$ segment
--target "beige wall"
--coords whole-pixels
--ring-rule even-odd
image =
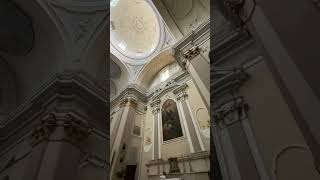
[[[250,148],[252,154],[257,151],[263,162],[259,163],[255,162],[257,167],[264,167],[270,179],[279,180],[298,180],[302,179],[315,180],[320,178],[314,166],[311,154],[291,112],[266,63],[265,60],[261,60],[244,70],[249,74],[249,79],[240,87],[238,92],[233,95],[238,96],[243,96],[245,100],[249,105],[248,119],[250,128],[253,132],[252,137],[256,143],[256,146]],[[215,103],[219,104],[221,102],[233,96],[229,94],[215,99]],[[227,146],[224,146],[224,152],[226,157],[230,156]],[[240,164],[239,166],[244,166],[244,164]],[[234,140],[234,142],[238,142],[238,140]],[[242,147],[243,151],[246,147]],[[232,166],[236,166],[235,162]],[[232,129],[229,130],[231,134]],[[246,137],[248,142],[250,140]],[[242,157],[235,157],[238,159]],[[234,152],[236,155],[238,152]]]
[[[189,103],[193,114],[196,120],[199,129],[201,134],[202,140],[203,140],[206,151],[210,151],[210,118],[209,113],[205,106],[204,102],[203,102],[199,93],[193,81],[191,80],[190,80],[187,82],[188,86],[187,91]]]
[[[210,13],[209,7],[210,7],[210,0],[153,0],[153,1],[165,22],[176,39],[179,40],[184,36],[188,34],[202,23],[209,19]]]
[[[313,180],[320,178],[319,174],[315,175],[315,169],[312,162],[310,153],[299,129],[282,95],[264,61],[260,62],[246,71],[250,74],[250,78],[240,90],[239,94],[244,96],[250,106],[249,115],[249,119],[260,151],[267,169],[271,175],[275,175],[275,170],[277,171],[279,180],[286,179],[295,180],[304,179]]]
[[[152,109],[148,103],[147,111],[144,117],[145,117],[142,130],[143,146],[141,150],[141,158],[139,175],[139,179],[152,179],[152,177],[148,177],[147,173],[147,169],[145,165],[149,163],[150,160],[152,160],[153,149],[153,136],[152,137],[153,131],[153,118]],[[209,119],[209,115],[207,109],[206,109],[194,84],[191,79],[187,82],[188,86],[186,90],[189,96],[188,100],[194,116],[198,127],[198,124],[204,124],[203,121],[207,121]],[[161,139],[161,154],[162,158],[166,159],[170,157],[180,157],[183,155],[190,154],[189,146],[184,127],[183,123],[181,123],[182,128],[184,136],[180,138],[175,139],[172,141],[163,143]],[[172,99],[176,101],[176,97],[172,91],[165,93],[161,98],[160,108],[164,102],[168,99]],[[210,142],[210,138],[203,136],[204,131],[202,134],[202,139],[204,143],[206,151],[209,151]],[[198,179],[202,176],[208,177],[207,175],[199,174],[189,175],[184,178],[188,179],[197,177]],[[199,117],[204,118],[200,120],[197,119],[196,112],[201,108]],[[147,142],[148,137],[151,139],[152,145],[148,145]],[[159,127],[160,136],[162,140],[162,127]],[[182,121],[182,117],[180,115],[180,121]]]

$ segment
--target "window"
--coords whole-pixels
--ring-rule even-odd
[[[162,125],[163,137],[163,141],[165,141],[169,140],[183,136],[182,128],[180,122],[180,120],[176,103],[171,99],[167,99],[162,106],[161,112],[162,114]]]

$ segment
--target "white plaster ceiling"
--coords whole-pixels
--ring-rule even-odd
[[[112,0],[110,3],[110,17],[111,21],[110,26],[110,36],[111,44],[112,48],[125,57],[121,59],[128,63],[133,64],[144,64],[146,59],[156,50],[159,45],[161,38],[161,32],[162,30],[159,18],[151,3],[147,0]]]

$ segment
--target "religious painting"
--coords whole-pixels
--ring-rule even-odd
[[[165,141],[169,140],[183,136],[182,129],[180,122],[180,120],[176,103],[172,100],[170,99],[166,101],[165,101],[162,107],[161,113],[162,113],[163,141]]]

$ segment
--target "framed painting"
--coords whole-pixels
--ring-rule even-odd
[[[173,139],[184,136],[183,135],[182,128],[181,126],[180,119],[178,111],[177,106],[174,100],[170,99],[167,99],[162,106],[161,112],[162,116],[162,125],[163,137],[163,141],[167,141]]]

